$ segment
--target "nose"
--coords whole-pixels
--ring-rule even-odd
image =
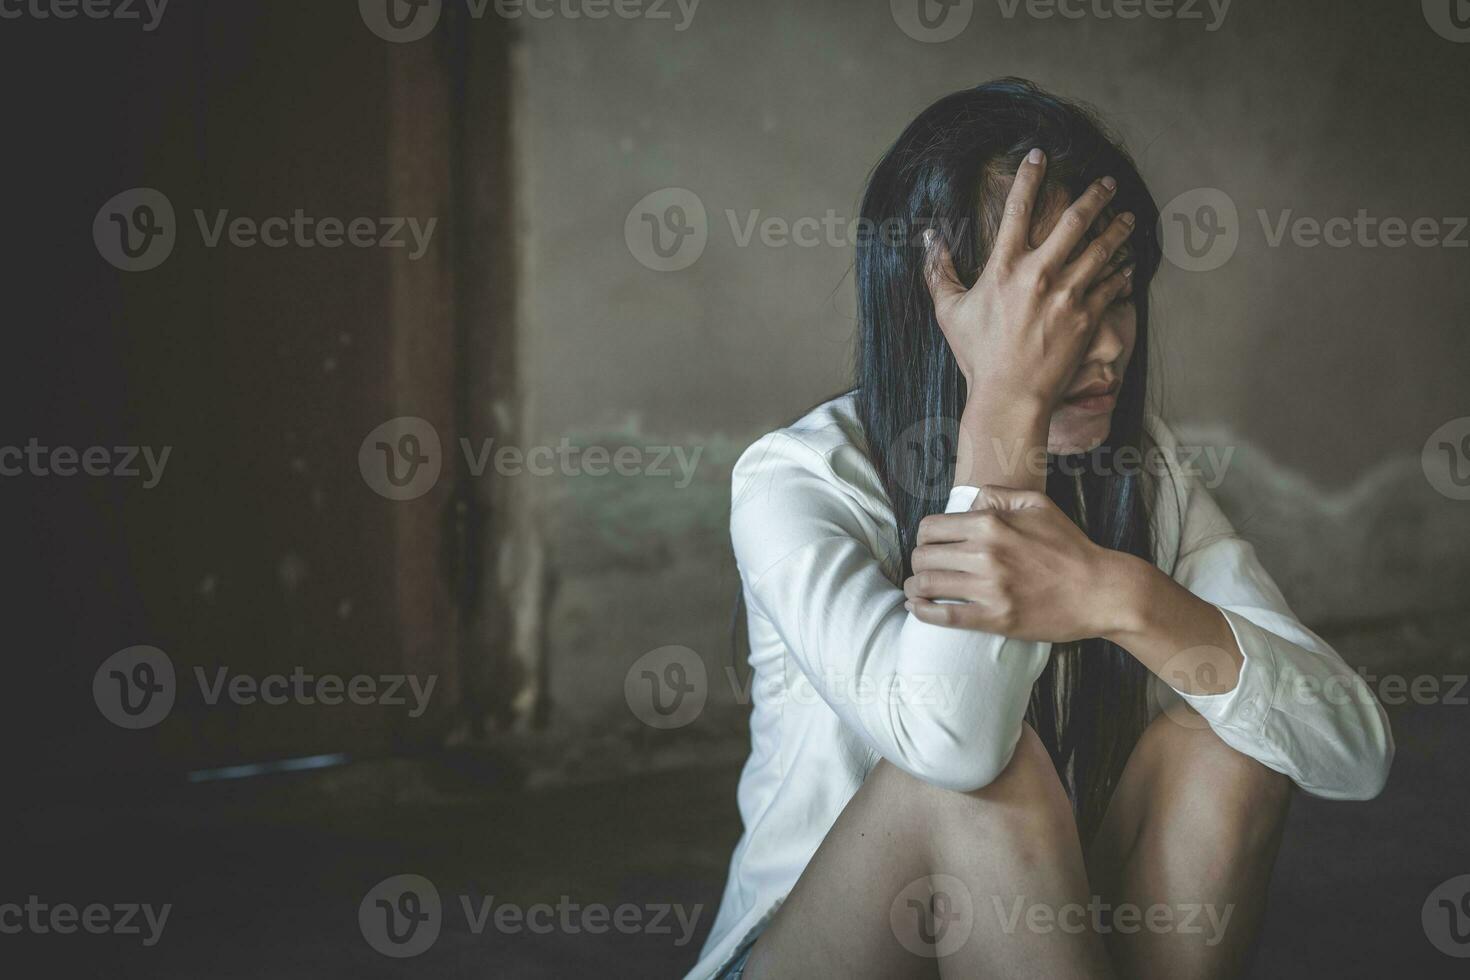
[[[1102,318],[1084,358],[1084,363],[1092,363],[1102,365],[1111,365],[1119,359],[1126,349],[1127,344],[1122,317],[1118,316],[1114,310],[1109,310]]]

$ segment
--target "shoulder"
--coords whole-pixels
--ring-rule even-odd
[[[854,396],[850,393],[823,403],[790,425],[775,430],[756,440],[740,457],[732,473],[731,534],[738,562],[748,574],[758,575],[782,556],[813,542],[848,538],[882,551],[893,516],[876,470],[869,461]]]
[[[846,497],[867,507],[877,503],[887,507],[879,476],[869,460],[861,421],[858,416],[855,393],[849,392],[819,405],[794,422],[761,436],[742,453],[734,468],[732,483],[732,506],[737,507],[773,496],[790,504],[793,494],[817,494],[830,497]]]

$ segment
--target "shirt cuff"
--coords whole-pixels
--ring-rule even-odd
[[[980,492],[978,487],[960,485],[952,488],[945,511],[946,514],[968,511],[973,505],[974,501]]]
[[[1217,606],[1227,621],[1243,657],[1236,685],[1231,691],[1206,695],[1192,694],[1176,691],[1180,697],[1213,726],[1229,727],[1254,735],[1262,732],[1273,703],[1274,679],[1276,672],[1276,663],[1268,632],[1236,613]]]

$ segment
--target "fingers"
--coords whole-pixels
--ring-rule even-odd
[[[1116,192],[1116,181],[1111,177],[1104,177],[1091,185],[1062,215],[1046,240],[1036,251],[1048,266],[1059,269],[1067,264],[1073,251]]]
[[[975,566],[974,553],[959,546],[939,544],[941,545],[920,545],[913,550],[910,562],[912,570],[916,573],[923,571],[969,571]]]
[[[1005,527],[1003,514],[1053,506],[1049,498],[1041,492],[987,485],[980,488],[970,511],[928,515],[920,521],[915,545],[921,546],[950,544],[968,541],[990,534],[1001,533]]]
[[[1101,277],[1112,271],[1110,266],[1119,249],[1128,239],[1134,230],[1135,220],[1133,213],[1125,213],[1115,217],[1104,231],[1091,242],[1069,268],[1063,280],[1078,291],[1086,291]]]
[[[984,510],[1013,511],[1048,506],[1050,499],[1045,494],[1030,490],[1021,490],[995,485],[987,485],[979,488],[979,492],[971,508],[971,512]]]
[[[966,290],[957,275],[947,243],[936,231],[930,229],[923,232],[926,249],[924,274],[936,311],[943,309],[965,294]]]
[[[1087,293],[1085,304],[1087,315],[1092,322],[1098,322],[1111,304],[1120,298],[1131,295],[1133,291],[1135,267],[1130,264],[1112,274],[1096,285]]]
[[[973,577],[966,573],[951,571],[925,571],[917,573],[906,580],[904,584],[905,596],[910,600],[920,598],[933,600],[937,599],[964,600],[968,598],[966,594],[973,586]]]
[[[921,546],[949,544],[969,540],[975,533],[973,514],[966,512],[949,514],[937,514],[928,516],[921,520],[916,538],[916,544]]]
[[[1046,170],[1045,155],[1039,148],[1034,148],[1019,167],[1007,197],[1004,214],[993,251],[993,258],[1016,255],[1029,250],[1029,237],[1036,201]]]
[[[924,621],[932,626],[949,626],[959,630],[967,626],[966,615],[970,610],[969,605],[955,605],[951,602],[932,602],[927,599],[909,599],[904,604],[916,620]]]

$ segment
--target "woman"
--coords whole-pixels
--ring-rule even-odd
[[[1369,799],[1383,788],[1394,750],[1385,715],[1360,678],[1293,616],[1271,579],[1176,455],[1170,430],[1145,415],[1148,288],[1160,260],[1156,206],[1131,160],[1085,109],[1009,78],[943,98],[912,123],[876,167],[862,205],[865,227],[878,230],[857,251],[860,334],[857,388],[754,444],[735,467],[731,532],[747,605],[754,687],[751,754],[738,789],[744,826],[718,919],[693,977],[1228,977],[1246,969],[1293,784],[1322,798]]]

